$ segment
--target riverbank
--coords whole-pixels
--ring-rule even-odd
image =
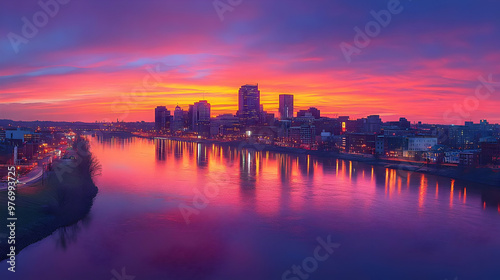
[[[255,143],[247,141],[228,141],[226,142],[215,140],[175,137],[164,137],[167,139],[177,141],[200,143],[210,145],[228,146],[243,149],[278,153],[302,155],[309,155],[324,158],[331,158],[354,161],[376,166],[381,166],[385,168],[413,172],[428,174],[476,183],[493,186],[500,187],[500,170],[495,170],[487,168],[470,168],[454,166],[431,164],[427,164],[420,162],[415,162],[411,161],[376,158],[370,155],[362,155],[341,153],[330,151],[321,151],[271,145]]]
[[[62,160],[54,162],[52,171],[47,172],[45,179],[16,190],[15,211],[16,225],[15,240],[16,254],[26,247],[50,235],[59,228],[73,225],[86,216],[89,212],[98,190],[93,181],[92,176],[97,165],[89,151],[87,141],[75,143],[75,151],[78,156],[74,161]],[[0,197],[0,206],[5,208],[0,211],[0,220],[7,221],[7,192],[1,192]],[[7,238],[2,238],[0,245],[0,260],[6,259],[11,245],[7,243]]]

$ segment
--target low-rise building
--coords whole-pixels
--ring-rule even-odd
[[[465,167],[475,167],[479,165],[480,161],[480,155],[479,151],[475,150],[475,151],[470,150],[472,151],[465,151],[460,153],[459,165]]]
[[[376,146],[376,141],[377,135],[370,133],[350,133],[346,135],[345,152],[349,153],[370,154],[375,154]]]
[[[438,139],[435,137],[426,137],[408,137],[406,141],[405,148],[403,152],[403,157],[413,158],[419,160],[426,157],[426,153],[430,151],[434,146],[438,144]]]
[[[460,155],[461,151],[446,151],[444,155],[444,163],[455,164],[459,164],[460,162]]]
[[[296,144],[303,145],[311,145],[315,143],[315,126],[311,125],[304,125],[300,126],[290,127],[290,135],[291,141]]]
[[[379,155],[393,157],[403,157],[403,150],[405,143],[406,137],[401,136],[397,136],[379,135],[376,141],[376,153]]]
[[[244,133],[240,124],[239,123],[239,118],[231,114],[226,114],[215,117],[211,120],[210,125],[210,134],[212,138],[237,137],[243,135]]]
[[[406,139],[408,140],[408,146],[407,151],[414,152],[422,152],[430,150],[432,147],[438,144],[438,142],[437,138],[433,137],[410,137]]]
[[[500,140],[492,141],[494,140],[491,140],[487,141],[481,142],[481,151],[480,155],[481,159],[481,164],[488,165],[492,164],[495,165],[500,165]]]
[[[22,143],[23,142],[29,142],[38,143],[41,136],[37,133],[35,133],[31,130],[27,129],[23,129],[18,127],[19,128],[14,128],[6,129],[2,134],[0,137],[2,137],[6,140],[16,140]]]

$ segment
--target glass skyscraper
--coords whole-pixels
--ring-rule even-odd
[[[260,118],[260,92],[257,85],[244,85],[239,89],[238,108],[239,108],[237,114],[240,119],[241,123],[247,125],[254,125],[258,123]]]

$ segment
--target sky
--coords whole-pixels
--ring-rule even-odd
[[[195,102],[205,98],[212,106],[212,115],[237,112],[237,91],[241,85],[259,83],[264,110],[277,114],[279,94],[294,94],[295,111],[316,106],[323,115],[331,117],[348,115],[353,119],[375,114],[388,121],[405,117],[414,122],[453,124],[486,119],[493,123],[500,123],[500,5],[497,0],[434,0],[430,1],[392,0],[215,0],[160,0],[132,1],[70,0],[12,1],[0,1],[0,119],[72,121],[154,121],[154,107],[162,105],[172,110],[178,105],[185,109]]]

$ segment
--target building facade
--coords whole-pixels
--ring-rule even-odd
[[[425,137],[409,137],[408,140],[408,144],[407,151],[414,152],[424,152],[428,151],[434,146],[438,144],[438,142],[437,138]]]
[[[258,85],[244,85],[239,89],[238,100],[238,110],[237,115],[239,118],[241,123],[245,125],[254,125],[259,123],[260,117],[260,90],[258,89]]]
[[[184,111],[178,106],[177,105],[174,111],[173,121],[171,127],[172,132],[176,132],[181,131],[184,129]]]
[[[225,114],[216,117],[211,120],[210,125],[210,134],[212,138],[236,138],[244,133],[239,123],[239,119],[235,116],[231,114]]]
[[[314,118],[315,119],[320,119],[321,117],[320,110],[314,107],[310,107],[309,109],[305,110],[301,110],[297,112],[297,117],[305,117],[309,116]]]
[[[211,106],[206,100],[202,100],[193,104],[193,131],[199,135],[203,136],[208,137],[210,133],[210,122]]]
[[[377,135],[373,134],[365,133],[347,133],[345,140],[345,152],[349,153],[370,154],[375,154],[376,148],[376,141]]]
[[[279,110],[280,118],[281,120],[285,120],[293,118],[294,106],[294,102],[293,95],[289,94],[283,94],[279,96]]]
[[[155,108],[155,130],[158,132],[166,132],[170,127],[170,111],[167,110],[166,106],[159,106]]]

